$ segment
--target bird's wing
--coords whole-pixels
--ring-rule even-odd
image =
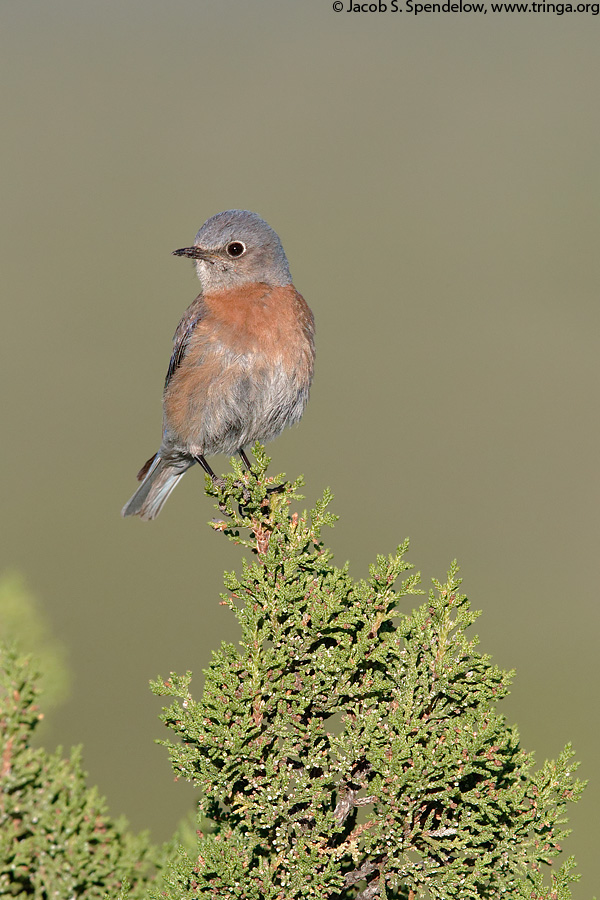
[[[185,356],[191,335],[199,321],[204,317],[206,310],[202,296],[200,294],[187,309],[178,325],[174,335],[173,350],[169,364],[165,380],[164,389],[166,389],[173,375],[182,362]]]

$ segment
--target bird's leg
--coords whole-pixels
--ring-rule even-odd
[[[207,461],[203,455],[199,455],[193,458],[200,464],[203,469],[211,478],[214,483],[217,479],[217,477]]]
[[[238,452],[241,459],[246,469],[250,470],[251,469],[251,465],[245,452],[243,448],[240,448]]]
[[[216,487],[223,489],[226,485],[225,479],[218,478],[203,455],[199,455],[193,458],[200,464],[203,469],[209,476]],[[219,503],[219,507],[222,512],[226,512],[226,508],[224,504]]]
[[[199,455],[193,458],[200,464],[203,469],[210,477],[214,485],[220,488],[224,488],[226,483],[224,480],[216,476],[216,475],[203,455]]]

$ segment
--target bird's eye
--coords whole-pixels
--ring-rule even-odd
[[[243,255],[246,251],[246,247],[242,242],[238,241],[233,241],[227,245],[226,250],[227,254],[232,258],[238,258]]]

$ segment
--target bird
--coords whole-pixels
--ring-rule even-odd
[[[206,458],[216,453],[239,454],[246,469],[251,467],[243,447],[276,438],[286,426],[298,423],[305,409],[313,377],[315,354],[315,326],[312,311],[293,285],[287,258],[278,235],[259,215],[251,211],[234,209],[215,214],[197,232],[193,246],[173,251],[173,255],[193,260],[202,289],[187,309],[177,327],[163,390],[163,425],[161,445],[138,472],[139,487],[121,511],[123,516],[139,515],[142,520],[155,520],[167,499],[188,469],[198,463],[213,480],[217,479]]]

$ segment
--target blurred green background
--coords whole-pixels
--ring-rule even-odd
[[[125,813],[136,828],[150,826],[156,839],[167,838],[194,801],[191,787],[173,782],[165,750],[152,743],[164,734],[147,679],[192,668],[197,693],[212,649],[238,635],[230,614],[218,604],[223,569],[240,565],[237,550],[204,525],[213,514],[199,470],[190,472],[154,524],[121,519],[118,512],[135,487],[135,472],[159,443],[162,387],[175,326],[198,288],[192,265],[169,254],[190,243],[205,218],[228,207],[252,208],[282,236],[296,285],[316,312],[319,357],[311,401],[301,424],[270,445],[274,472],[306,473],[308,505],[329,485],[342,521],[326,540],[360,578],[377,552],[389,552],[409,534],[412,560],[429,581],[458,557],[473,606],[485,612],[477,625],[483,647],[504,668],[518,668],[514,691],[502,708],[540,764],[572,740],[591,784],[571,819],[575,832],[568,845],[585,877],[573,895],[589,898],[598,880],[598,560],[599,106],[598,17],[584,14],[427,15],[334,13],[329,0],[118,0],[3,0],[0,16],[3,325],[1,334],[3,567],[21,572],[66,652],[72,677],[70,698],[52,714],[44,737],[47,745],[83,743],[85,764],[115,813]]]

